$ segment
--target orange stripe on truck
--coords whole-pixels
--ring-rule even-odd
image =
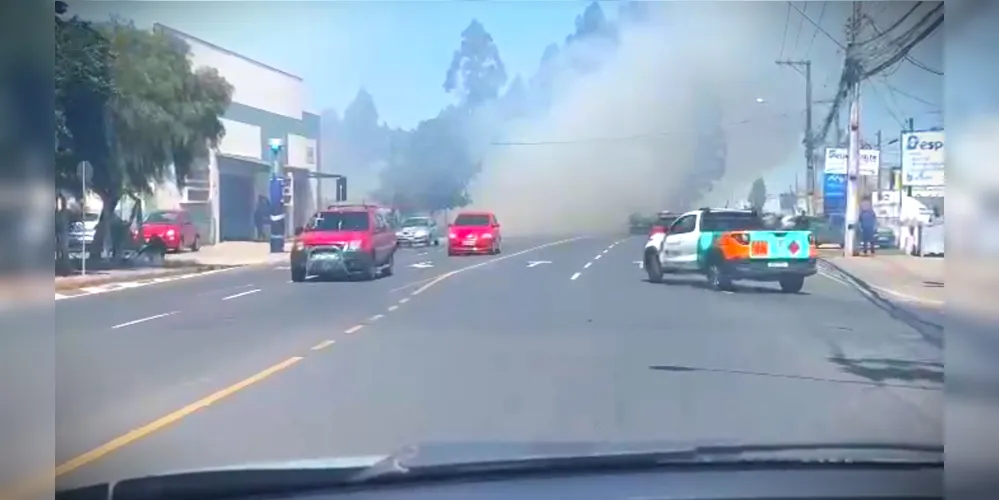
[[[722,233],[716,243],[722,255],[726,260],[747,259],[750,257],[750,246],[737,240],[735,235],[740,233]]]

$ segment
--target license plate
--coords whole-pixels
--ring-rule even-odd
[[[469,246],[475,246],[476,242],[476,240],[472,239],[470,240],[465,240],[464,245]]]
[[[312,257],[316,260],[335,260],[338,258],[338,254],[330,253],[325,253],[321,254],[318,254]]]
[[[768,267],[775,268],[787,268],[789,263],[785,262],[770,262],[769,264],[768,262]]]

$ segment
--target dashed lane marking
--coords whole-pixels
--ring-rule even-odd
[[[220,300],[226,301],[237,298],[257,293],[262,290],[258,288],[238,293],[224,297]]]
[[[584,239],[584,237],[576,237],[557,241],[533,247],[503,256],[493,258],[483,262],[462,268],[439,275],[410,294],[414,296],[421,294],[435,285],[457,274],[474,269],[519,256],[528,253],[542,249]]]
[[[348,334],[352,334],[357,332],[364,328],[364,325],[359,324],[345,330],[344,333]]]
[[[385,317],[385,315],[383,314],[377,314],[372,316],[367,320],[370,322],[374,322]]]
[[[575,272],[570,278],[570,280],[576,280],[581,276],[581,272]]]
[[[398,301],[399,304],[404,304],[408,302],[409,302],[410,299],[408,298],[403,298]]]
[[[173,315],[178,313],[180,311],[171,311],[173,312],[164,313],[130,321],[116,325],[111,327],[113,329],[117,329],[138,324],[157,319]]]
[[[311,350],[316,351],[323,349],[330,346],[334,344],[336,342],[333,340],[326,340],[319,343],[312,347],[311,346]]]
[[[397,305],[392,305],[387,308],[388,312],[392,312],[398,309],[400,307]]]

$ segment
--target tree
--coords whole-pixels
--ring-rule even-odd
[[[568,63],[570,67],[579,73],[585,74],[596,70],[599,66],[603,56],[617,46],[618,40],[618,31],[616,25],[609,20],[598,2],[592,1],[575,21],[575,31],[566,37],[566,43],[568,47],[577,46],[582,47],[578,50],[569,51],[570,59]]]
[[[560,69],[560,60],[561,52],[558,44],[552,44],[548,45],[543,51],[537,71],[530,80],[530,93],[532,104],[539,108],[547,108],[551,104],[554,94],[554,88],[557,76]]]
[[[435,211],[464,206],[471,202],[466,190],[469,181],[479,172],[480,165],[472,157],[463,136],[464,128],[463,121],[464,113],[452,107],[436,117],[422,122],[409,134],[396,136],[394,154],[382,177],[381,198],[409,210],[420,210]]]
[[[753,183],[748,194],[747,201],[750,207],[757,210],[762,211],[767,199],[767,191],[765,183],[762,178],[757,178]]]
[[[527,88],[519,74],[511,82],[501,98],[502,104],[501,108],[504,114],[504,119],[517,118],[523,116],[528,110],[529,106]]]
[[[114,21],[97,25],[67,23],[58,27],[57,41],[65,48],[58,62],[56,85],[57,109],[57,143],[63,181],[76,177],[70,166],[84,158],[94,166],[91,187],[103,202],[103,211],[97,228],[96,241],[104,241],[108,223],[123,196],[150,193],[157,182],[174,179],[182,186],[192,166],[216,145],[224,133],[220,117],[230,105],[232,88],[215,70],[204,68],[192,72],[188,44],[166,33],[139,29],[129,22]]]
[[[373,97],[366,89],[361,88],[346,108],[340,126],[340,144],[343,161],[350,167],[351,171],[359,172],[365,170],[384,156],[386,147],[384,131],[380,124],[378,111]]]
[[[454,51],[443,85],[444,90],[457,96],[461,105],[470,108],[475,108],[489,101],[496,99],[507,80],[506,70],[498,49],[492,37],[478,20],[473,19],[467,27],[462,31],[460,47]]]

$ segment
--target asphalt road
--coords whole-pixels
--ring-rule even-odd
[[[801,295],[780,294],[775,286],[744,284],[735,294],[705,290],[702,277],[676,278],[665,284],[649,284],[637,262],[644,240],[589,237],[538,248],[558,238],[507,240],[502,256],[448,257],[438,249],[401,251],[394,276],[371,282],[290,283],[288,269],[260,267],[56,303],[56,456],[62,485],[191,468],[276,460],[388,453],[406,444],[441,441],[716,439],[747,441],[851,441],[877,439],[942,442],[942,349],[938,344],[836,280],[820,276],[811,277]]]

